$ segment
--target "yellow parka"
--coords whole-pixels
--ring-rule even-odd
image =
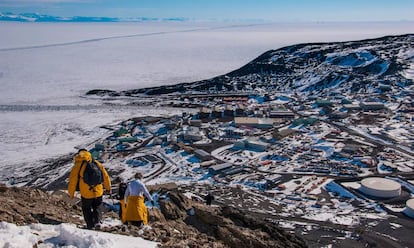
[[[144,201],[144,196],[128,196],[126,210],[126,221],[142,221],[144,225],[147,225],[148,221],[148,211]]]
[[[80,151],[75,157],[75,164],[70,173],[69,181],[68,186],[68,193],[70,197],[74,197],[74,195],[79,179],[79,187],[80,193],[83,198],[90,199],[99,197],[103,195],[104,190],[111,191],[111,185],[110,178],[106,170],[100,162],[96,161],[96,163],[100,168],[102,172],[103,176],[103,185],[99,184],[92,188],[87,184],[83,180],[82,176],[84,171],[86,167],[85,165],[81,167],[83,161],[92,161],[92,156],[90,152],[86,151]]]

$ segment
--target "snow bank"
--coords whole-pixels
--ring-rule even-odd
[[[132,247],[136,248],[143,247],[156,247],[158,243],[145,240],[139,237],[134,237],[89,230],[78,229],[74,225],[65,223],[57,225],[34,224],[27,226],[18,226],[5,222],[0,222],[0,247],[17,248],[21,248],[32,247],[37,244],[37,247],[63,247],[92,248],[104,248],[121,247],[125,248]]]

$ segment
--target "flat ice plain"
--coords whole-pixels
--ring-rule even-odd
[[[165,115],[181,112],[171,109],[122,107],[122,101],[113,106],[102,105],[101,101],[80,97],[89,90],[97,88],[118,90],[139,88],[196,81],[227,73],[242,66],[266,51],[299,43],[355,40],[410,33],[414,33],[414,22],[316,23],[295,23],[163,22],[115,23],[34,23],[0,22],[0,177],[4,178],[12,175],[18,167],[36,165],[41,159],[54,158],[75,151],[74,146],[83,146],[106,134],[99,126],[118,122],[133,116],[154,115]]]

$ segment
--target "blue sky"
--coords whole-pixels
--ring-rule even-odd
[[[238,20],[249,19],[260,19],[274,21],[387,21],[414,20],[414,0],[0,0],[0,12],[25,13],[36,13],[63,16],[94,16],[117,17],[147,17],[162,18],[177,17],[201,19],[234,19]]]

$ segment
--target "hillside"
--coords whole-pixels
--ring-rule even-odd
[[[140,237],[160,243],[160,247],[292,247],[306,247],[305,243],[299,238],[287,233],[272,223],[258,218],[234,208],[217,206],[209,207],[189,199],[175,189],[158,188],[158,192],[163,195],[168,195],[168,200],[158,200],[159,208],[149,209],[150,228],[140,229],[133,226],[125,226],[121,224],[103,227],[101,231],[130,236]],[[15,188],[9,188],[3,185],[0,189],[0,220],[19,225],[25,225],[33,223],[39,223],[57,225],[62,223],[83,224],[79,199],[70,200],[65,193],[58,191],[50,193],[37,189],[23,187]],[[103,218],[118,220],[117,213],[108,211],[107,207]],[[49,242],[46,240],[39,240],[37,244]],[[107,204],[111,204],[109,198]]]
[[[227,93],[225,94],[238,93],[288,92],[309,95],[327,96],[338,94],[378,93],[385,92],[400,92],[413,84],[412,78],[413,74],[412,67],[414,35],[408,34],[399,36],[389,36],[373,39],[343,42],[298,44],[266,52],[241,68],[224,75],[201,81],[189,83],[116,92],[109,90],[92,90],[88,94],[119,96],[133,96],[141,94],[151,95],[184,93],[188,94]]]

